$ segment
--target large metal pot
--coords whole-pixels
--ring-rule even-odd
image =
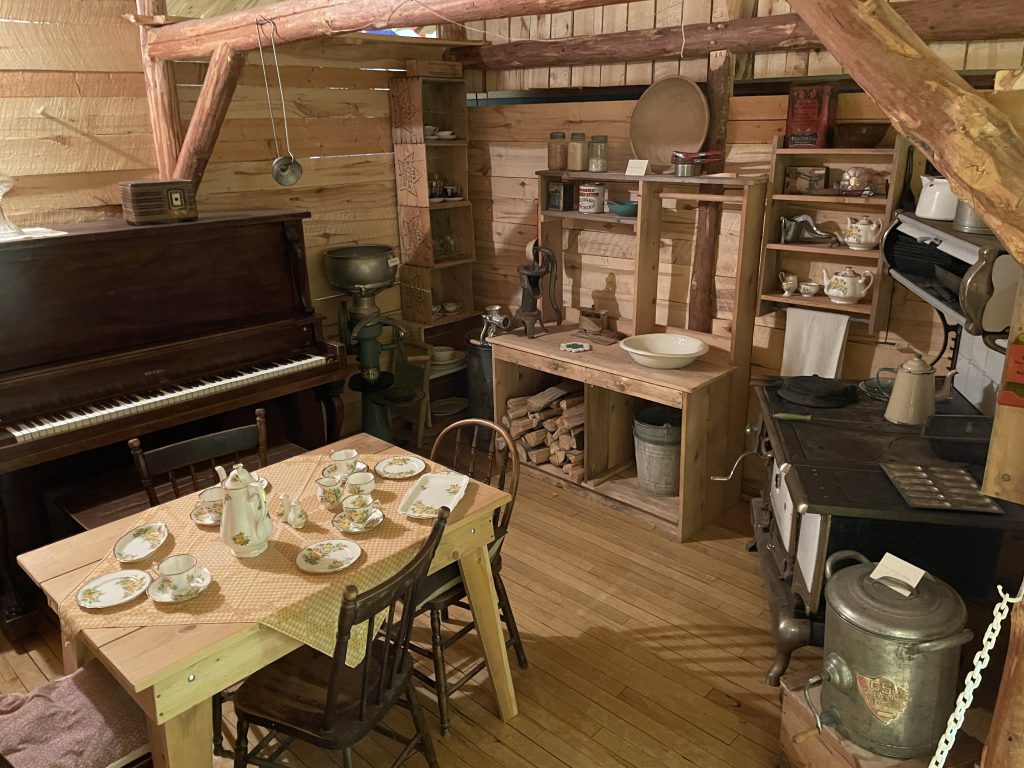
[[[956,204],[955,213],[952,227],[958,231],[975,234],[991,235],[992,231],[982,217],[968,204],[962,200],[958,199]]]
[[[876,566],[857,552],[843,551],[833,554],[826,563],[826,614],[822,700],[823,720],[828,719],[844,737],[873,752],[902,759],[932,754],[954,706],[960,649],[973,635],[965,628],[967,613],[961,597],[947,584],[926,574],[915,588],[884,576],[880,581],[869,577]],[[854,559],[862,563],[832,573],[837,562]],[[901,587],[910,594],[906,596],[892,587]]]
[[[323,255],[325,273],[331,286],[351,296],[372,296],[393,285],[399,261],[391,246],[385,245],[368,244],[332,248],[325,251]]]

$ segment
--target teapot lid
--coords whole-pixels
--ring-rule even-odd
[[[256,482],[250,474],[241,463],[237,463],[233,467],[232,471],[228,477],[221,485],[227,490],[234,490],[244,488]]]
[[[835,274],[841,277],[852,277],[856,278],[861,276],[850,266],[847,266],[843,271]]]
[[[934,373],[935,369],[925,361],[920,353],[916,353],[915,357],[903,363],[900,368],[907,373],[916,374],[923,374]]]

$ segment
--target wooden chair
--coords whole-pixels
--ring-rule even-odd
[[[151,506],[161,504],[156,488],[155,477],[166,476],[169,480],[173,495],[176,499],[182,495],[181,484],[190,479],[191,488],[186,487],[184,492],[195,492],[202,489],[219,459],[230,457],[237,463],[241,454],[257,450],[260,468],[268,464],[265,409],[257,408],[255,425],[244,426],[194,438],[148,451],[143,451],[139,439],[131,438],[128,443],[138,474]],[[187,469],[187,474],[179,471]]]
[[[373,729],[405,745],[393,766],[400,765],[417,751],[422,752],[431,768],[439,767],[422,708],[414,688],[409,647],[411,630],[416,613],[415,600],[441,538],[450,511],[443,507],[426,542],[410,563],[392,578],[360,596],[354,586],[346,586],[339,614],[337,638],[333,658],[308,647],[300,648],[249,677],[234,695],[238,726],[234,757],[234,767],[281,765],[275,762],[296,738],[329,750],[342,750],[344,768],[354,768],[351,748]],[[364,660],[355,668],[348,667],[346,661],[352,627],[371,620],[383,611],[387,615],[378,633],[367,633]],[[409,708],[417,732],[408,739],[382,723],[383,718],[396,703]],[[250,753],[248,745],[249,725],[265,726],[269,732]],[[259,756],[276,736],[285,736],[266,757]]]
[[[477,480],[507,491],[512,499],[494,513],[495,538],[489,547],[491,566],[502,619],[508,628],[509,637],[505,647],[514,648],[520,668],[527,668],[528,663],[506,590],[501,577],[501,548],[507,533],[517,493],[520,471],[520,462],[509,433],[498,424],[478,418],[467,418],[448,425],[437,437],[429,456]],[[456,606],[471,610],[458,564],[453,564],[427,577],[418,601],[419,612],[429,611],[432,643],[430,648],[413,644],[410,649],[433,659],[434,677],[416,669],[415,676],[435,690],[438,700],[441,732],[443,737],[450,734],[448,697],[487,666],[482,659],[453,683],[448,682],[445,653],[448,648],[475,628],[475,624],[471,621],[447,637],[443,637],[442,626],[448,619],[449,609]],[[454,446],[446,445],[450,436],[454,436]],[[463,438],[470,433],[468,444]]]
[[[148,731],[144,713],[98,661],[94,660],[69,675],[45,683],[28,694],[0,694],[0,766],[74,766],[78,768],[125,768],[149,763]]]

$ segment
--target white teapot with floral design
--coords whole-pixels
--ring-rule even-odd
[[[866,296],[873,280],[873,276],[870,270],[866,270],[861,274],[856,273],[852,267],[848,266],[842,271],[836,273],[830,277],[823,267],[822,272],[825,293],[833,303],[846,304],[856,304]]]
[[[220,530],[222,539],[236,557],[243,558],[254,557],[261,554],[266,550],[273,531],[273,524],[269,511],[265,492],[242,464],[235,464],[231,473],[221,484],[226,494]]]
[[[880,220],[870,218],[865,215],[858,218],[848,216],[848,222],[843,234],[846,246],[854,250],[872,250],[877,247],[882,231],[882,224]]]

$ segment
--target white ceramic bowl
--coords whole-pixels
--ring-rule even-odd
[[[452,360],[455,355],[455,351],[453,347],[440,345],[432,347],[431,354],[432,360],[436,362],[447,362]]]
[[[681,334],[654,333],[628,337],[619,342],[620,347],[627,351],[634,362],[646,367],[664,369],[676,369],[686,367],[708,351],[708,345],[699,339]]]

